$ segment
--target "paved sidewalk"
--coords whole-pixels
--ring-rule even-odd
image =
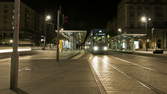
[[[99,90],[93,75],[88,63],[84,61],[83,56],[78,60],[78,59],[73,60],[68,58],[72,56],[70,55],[74,55],[78,54],[78,51],[74,51],[66,53],[64,52],[61,56],[61,61],[57,63],[55,57],[56,55],[54,51],[46,51],[48,50],[44,51],[40,52],[40,54],[32,56],[28,56],[20,60],[19,79],[19,88],[24,91],[24,94],[100,94]],[[5,93],[10,91],[6,89],[8,87],[0,89],[0,94],[16,94],[14,93]],[[2,80],[0,76],[0,84]],[[2,91],[5,90],[7,91]]]

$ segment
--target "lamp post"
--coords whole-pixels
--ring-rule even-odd
[[[122,29],[120,28],[118,28],[118,32],[121,33],[122,33]]]
[[[155,28],[152,28],[152,38],[151,36],[152,42],[152,47],[155,51],[156,47],[156,36],[154,39],[154,34]],[[155,41],[155,42],[154,43],[154,41]]]
[[[13,40],[13,51],[11,60],[11,64],[10,77],[10,89],[14,90],[16,91],[18,87],[18,74],[19,60],[18,45],[19,47],[19,38],[20,24],[20,0],[15,0],[15,9],[14,16],[15,14],[14,18],[15,16],[14,23],[15,27],[14,31]]]
[[[44,40],[43,50],[45,50],[46,44],[46,29],[47,31],[46,26],[47,22],[48,22],[52,19],[51,15],[47,15],[45,16],[45,20],[44,33],[44,38],[43,42]]]
[[[117,43],[117,49],[118,47],[120,51],[122,47],[121,44],[122,39],[121,38],[117,39],[119,40]],[[118,28],[117,30],[120,35],[121,35],[122,32],[122,28]]]
[[[142,23],[145,23],[145,29],[147,36],[146,43],[145,47],[146,45],[146,51],[148,51],[148,41],[149,43],[148,38],[148,22],[152,20],[151,18],[144,16],[142,16],[140,20],[141,20]]]

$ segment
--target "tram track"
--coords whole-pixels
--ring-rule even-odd
[[[162,91],[147,83],[143,81],[142,81],[135,77],[131,75],[124,72],[115,66],[110,64],[111,67],[126,77],[127,77],[134,80],[141,85],[146,88],[152,91],[156,94],[166,94],[166,93]]]

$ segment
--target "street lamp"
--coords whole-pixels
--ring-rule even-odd
[[[45,16],[45,20],[44,33],[45,33],[44,36],[44,42],[43,40],[44,43],[43,50],[45,50],[46,44],[46,23],[50,21],[52,19],[51,15],[47,15]]]
[[[144,16],[142,16],[140,20],[141,20],[142,23],[145,23],[145,29],[147,34],[147,39],[148,38],[148,22],[152,20],[151,18]],[[148,39],[146,40],[146,51],[148,51],[148,46],[147,43],[150,41],[147,41]]]
[[[12,38],[10,41],[9,39],[9,43],[12,44],[13,42]]]
[[[118,28],[118,32],[122,33],[122,29],[120,28]]]
[[[141,22],[146,23],[147,23],[147,17],[143,16],[141,18]]]
[[[152,30],[151,34],[152,32],[152,38],[151,36],[152,42],[152,47],[154,49],[156,49],[156,42],[154,42],[152,41],[156,41],[156,36],[154,39],[154,32],[155,28],[152,28],[151,32]]]
[[[48,15],[45,17],[45,21],[50,21],[52,19],[51,15]]]

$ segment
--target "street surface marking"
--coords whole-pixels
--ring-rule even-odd
[[[136,78],[132,76],[130,76],[126,73],[122,71],[118,68],[112,65],[111,65],[113,68],[125,76],[132,79],[137,80],[135,81],[144,87],[152,91],[157,94],[167,94],[162,91],[156,88],[155,88],[152,86],[148,84],[143,82]]]
[[[116,58],[118,60],[131,64],[135,66],[136,66],[149,70],[153,71],[158,72],[158,71],[144,66],[131,62],[117,57],[113,57]]]
[[[117,69],[117,71],[119,71],[121,73],[128,76],[129,77],[137,81],[141,85],[151,90],[151,91],[155,92],[156,94],[166,94],[166,93],[148,84],[148,83],[146,83],[130,75],[129,75],[126,73],[117,68],[117,67],[115,67]],[[145,67],[138,64],[133,63],[126,60],[117,57],[115,57],[117,60],[120,60],[120,61],[126,62],[133,65],[138,66],[142,68],[147,69],[153,71],[159,72],[150,68]],[[113,68],[114,68],[114,67]]]
[[[116,67],[112,65],[110,66],[113,68],[128,78],[131,79],[131,77],[127,74],[120,70]]]

